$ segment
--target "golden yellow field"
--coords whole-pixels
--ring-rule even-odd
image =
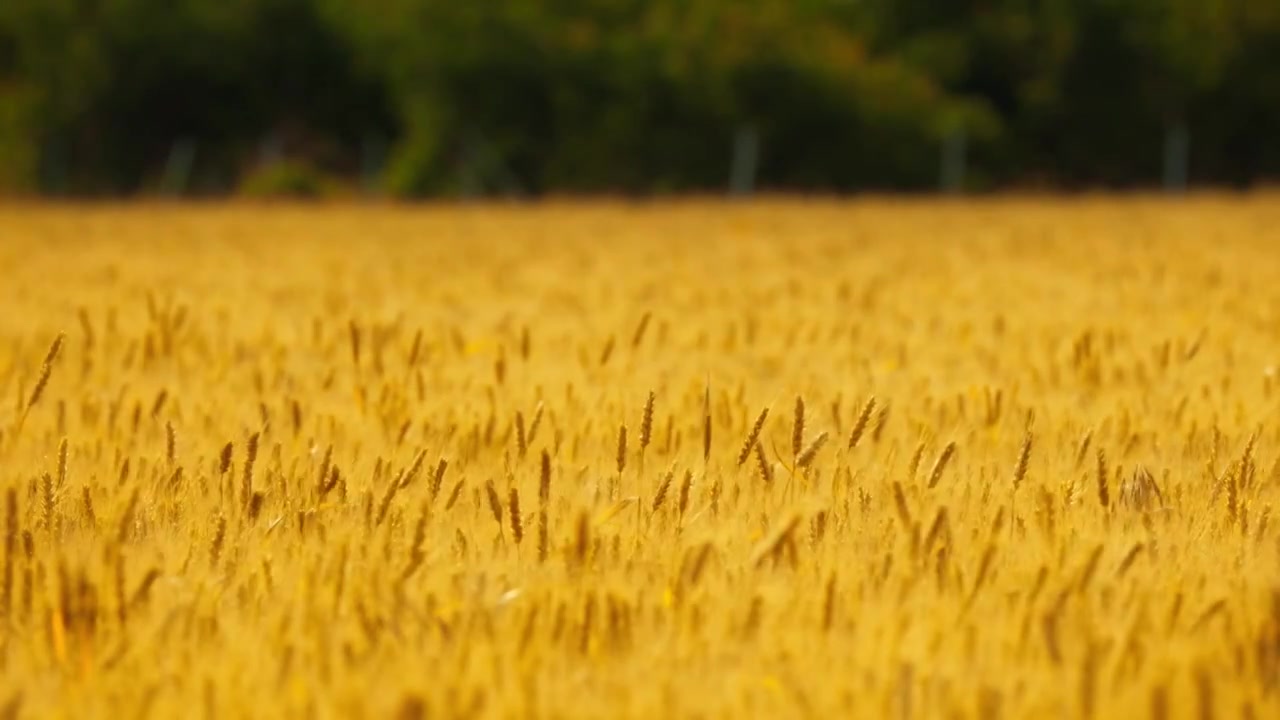
[[[408,208],[201,206],[0,208],[0,512],[4,541],[0,595],[0,717],[1037,718],[1280,717],[1280,462],[1280,198],[1268,196],[1140,199],[593,204]]]

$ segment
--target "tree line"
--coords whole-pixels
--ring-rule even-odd
[[[1176,184],[1241,186],[1280,178],[1280,3],[1268,0],[438,0],[5,0],[0,3],[0,191],[73,195],[371,192],[396,196],[718,192],[732,184],[768,190],[811,191],[1130,187]]]

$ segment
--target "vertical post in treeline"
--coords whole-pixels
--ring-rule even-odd
[[[754,193],[758,163],[760,138],[757,128],[751,125],[742,125],[737,129],[734,136],[730,175],[730,195],[744,197]]]
[[[1189,170],[1189,131],[1184,121],[1179,121],[1166,127],[1164,146],[1163,181],[1165,191],[1169,193],[1182,193],[1187,189]]]
[[[188,138],[179,138],[173,143],[167,157],[160,183],[160,191],[163,196],[180,196],[186,193],[193,167],[196,150],[196,143]]]
[[[964,189],[967,159],[967,138],[963,125],[957,124],[947,131],[942,144],[940,162],[940,172],[939,186],[942,191],[948,193],[959,193]]]
[[[386,144],[381,136],[374,134],[366,134],[361,145],[361,184],[365,195],[374,196],[379,194],[381,178],[386,156]]]

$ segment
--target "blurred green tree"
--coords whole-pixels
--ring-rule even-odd
[[[1193,181],[1243,183],[1280,175],[1280,150],[1268,135],[1280,120],[1280,11],[1272,0],[697,0],[497,0],[464,3],[442,0],[4,0],[0,5],[0,189],[87,194],[151,192],[179,185],[188,192],[225,192],[274,163],[300,163],[328,177],[380,176],[379,184],[396,195],[707,191],[725,187],[737,137],[759,138],[756,186],[784,190],[928,189],[936,186],[942,149],[961,139],[970,156],[968,185],[1138,185],[1159,183],[1163,147],[1176,129],[1189,129]]]

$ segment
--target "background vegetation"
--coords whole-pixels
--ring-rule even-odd
[[[245,0],[6,0],[0,4],[0,188],[12,192],[108,195],[141,192],[268,193],[336,186],[413,196],[447,193],[653,192],[717,190],[728,184],[734,137],[759,137],[758,185],[789,190],[917,190],[937,187],[943,147],[965,141],[968,187],[1129,186],[1159,183],[1165,146],[1185,130],[1190,139],[1190,182],[1241,185],[1280,176],[1280,73],[1280,5],[1269,0],[844,0]]]

